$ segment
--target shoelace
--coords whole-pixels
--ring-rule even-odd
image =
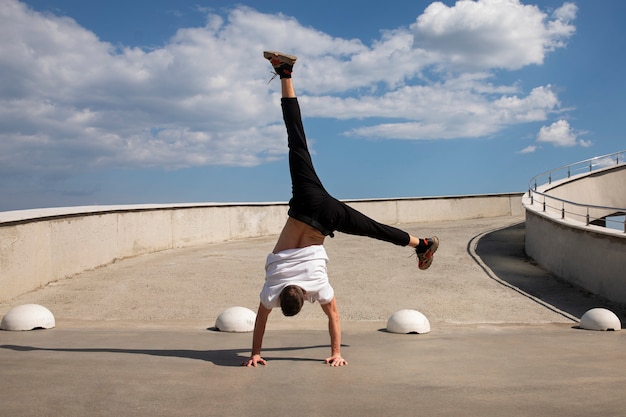
[[[275,71],[274,70],[272,77],[267,83],[268,84],[276,78],[279,74]]]

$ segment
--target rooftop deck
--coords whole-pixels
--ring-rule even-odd
[[[288,415],[396,416],[405,415],[449,416],[549,416],[624,416],[623,389],[626,383],[626,332],[595,332],[576,329],[578,318],[592,307],[610,308],[626,324],[626,310],[558,281],[524,258],[524,217],[507,217],[402,225],[417,236],[439,235],[442,243],[431,268],[420,272],[409,250],[373,240],[339,234],[326,242],[331,283],[335,289],[343,324],[343,355],[350,364],[339,370],[322,365],[329,352],[326,322],[319,306],[307,304],[299,316],[287,319],[275,311],[270,318],[263,348],[268,366],[250,370],[238,366],[250,354],[251,334],[220,333],[210,330],[221,310],[237,305],[256,310],[265,258],[276,240],[273,236],[169,250],[127,259],[54,283],[0,305],[1,316],[13,305],[32,303],[44,305],[56,315],[56,329],[27,332],[0,332],[0,400],[4,416],[225,416]],[[392,312],[405,308],[417,309],[428,317],[433,331],[423,335],[397,335],[383,331]]]

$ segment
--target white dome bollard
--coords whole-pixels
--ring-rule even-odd
[[[594,308],[589,310],[581,317],[580,324],[580,328],[588,330],[596,330],[605,331],[610,330],[617,331],[621,330],[621,323],[616,314],[609,310],[602,308]]]
[[[403,309],[392,314],[388,320],[387,325],[387,331],[393,333],[407,334],[412,333],[422,334],[430,332],[430,324],[426,316],[416,310],[408,309]]]
[[[26,331],[36,329],[49,329],[55,327],[55,319],[52,313],[46,308],[37,304],[25,304],[11,308],[2,319],[0,325],[0,329],[12,331]]]
[[[249,309],[244,307],[235,306],[228,308],[220,313],[215,322],[215,326],[219,331],[228,332],[249,332],[253,331],[256,318],[256,313]]]

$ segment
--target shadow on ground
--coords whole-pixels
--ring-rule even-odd
[[[477,238],[475,252],[484,264],[477,260],[482,267],[487,266],[486,271],[495,280],[516,290],[534,300],[570,318],[580,319],[585,312],[592,308],[601,307],[613,311],[620,319],[623,329],[626,323],[626,305],[612,302],[562,280],[544,270],[526,255],[524,246],[525,236],[525,222],[517,224],[479,236],[468,243],[471,247]]]
[[[110,348],[61,348],[41,347],[18,345],[0,345],[0,349],[4,349],[19,352],[30,352],[34,351],[45,352],[68,352],[74,354],[84,353],[99,354],[105,353],[145,355],[163,357],[173,357],[198,360],[207,361],[219,366],[241,366],[243,362],[249,358],[249,348],[233,349],[196,350],[182,349],[132,349]],[[271,348],[264,349],[264,358],[273,361],[301,361],[320,362],[318,358],[295,357],[285,355],[286,352],[312,349],[327,349],[327,345],[316,345],[310,346]]]

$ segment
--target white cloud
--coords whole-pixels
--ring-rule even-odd
[[[560,7],[553,12],[553,16],[554,16],[557,22],[565,24],[575,20],[578,11],[578,7],[573,3],[566,2]],[[566,31],[571,31],[571,29],[567,27]]]
[[[307,104],[307,116],[363,120],[363,127],[352,130],[350,134],[374,138],[423,139],[449,139],[491,135],[510,125],[544,120],[559,107],[558,97],[549,86],[538,86],[526,95],[517,85],[497,85],[489,71],[498,68],[513,69],[542,62],[547,52],[562,45],[575,29],[569,22],[575,17],[576,7],[568,3],[554,12],[552,21],[535,6],[524,6],[516,1],[460,1],[452,8],[434,2],[410,29],[387,29],[370,47],[357,39],[340,39],[306,26],[289,16],[265,14],[243,7],[234,8],[226,15],[208,14],[204,27],[181,28],[169,42],[152,50],[110,45],[69,18],[35,12],[15,0],[0,1],[0,172],[0,180],[16,174],[52,178],[76,175],[85,170],[112,167],[160,167],[167,169],[214,164],[252,166],[275,160],[286,153],[276,91],[278,83],[267,85],[271,70],[260,54],[263,49],[284,49],[300,56],[296,69],[299,94]],[[450,77],[438,72],[433,80],[422,75],[431,69],[451,66],[468,70]],[[370,120],[386,120],[376,125]]]
[[[549,51],[562,46],[564,41],[573,34],[575,27],[570,23],[575,17],[577,9],[575,5],[567,3],[555,12],[553,20],[547,20],[547,16],[537,6],[521,4],[518,0],[480,0],[476,1],[460,0],[450,7],[440,2],[435,2],[428,6],[412,27],[415,34],[414,44],[416,48],[428,50],[437,55],[438,65],[460,69],[488,69],[495,68],[518,69],[531,64],[541,64]]]
[[[533,153],[539,149],[541,147],[539,147],[535,145],[530,145],[525,148],[519,151],[518,153],[520,154],[524,154]]]
[[[348,112],[351,116],[370,117],[379,116],[404,120],[357,128],[351,131],[349,135],[383,139],[408,139],[412,140],[437,139],[474,138],[493,135],[507,126],[535,121],[545,120],[548,114],[558,107],[558,100],[554,92],[548,87],[536,87],[528,96],[522,97],[516,94],[500,95],[495,99],[477,92],[471,84],[464,84],[464,88],[449,88],[448,83],[429,86],[408,86],[378,98],[341,100],[325,97],[314,98],[308,108],[327,117],[341,117]],[[454,79],[451,84],[456,84]]]
[[[585,147],[591,146],[591,142],[582,140],[577,138],[577,134],[570,126],[568,120],[558,120],[550,125],[541,127],[537,135],[537,142],[544,143],[549,143],[558,147],[567,147],[579,145]]]

